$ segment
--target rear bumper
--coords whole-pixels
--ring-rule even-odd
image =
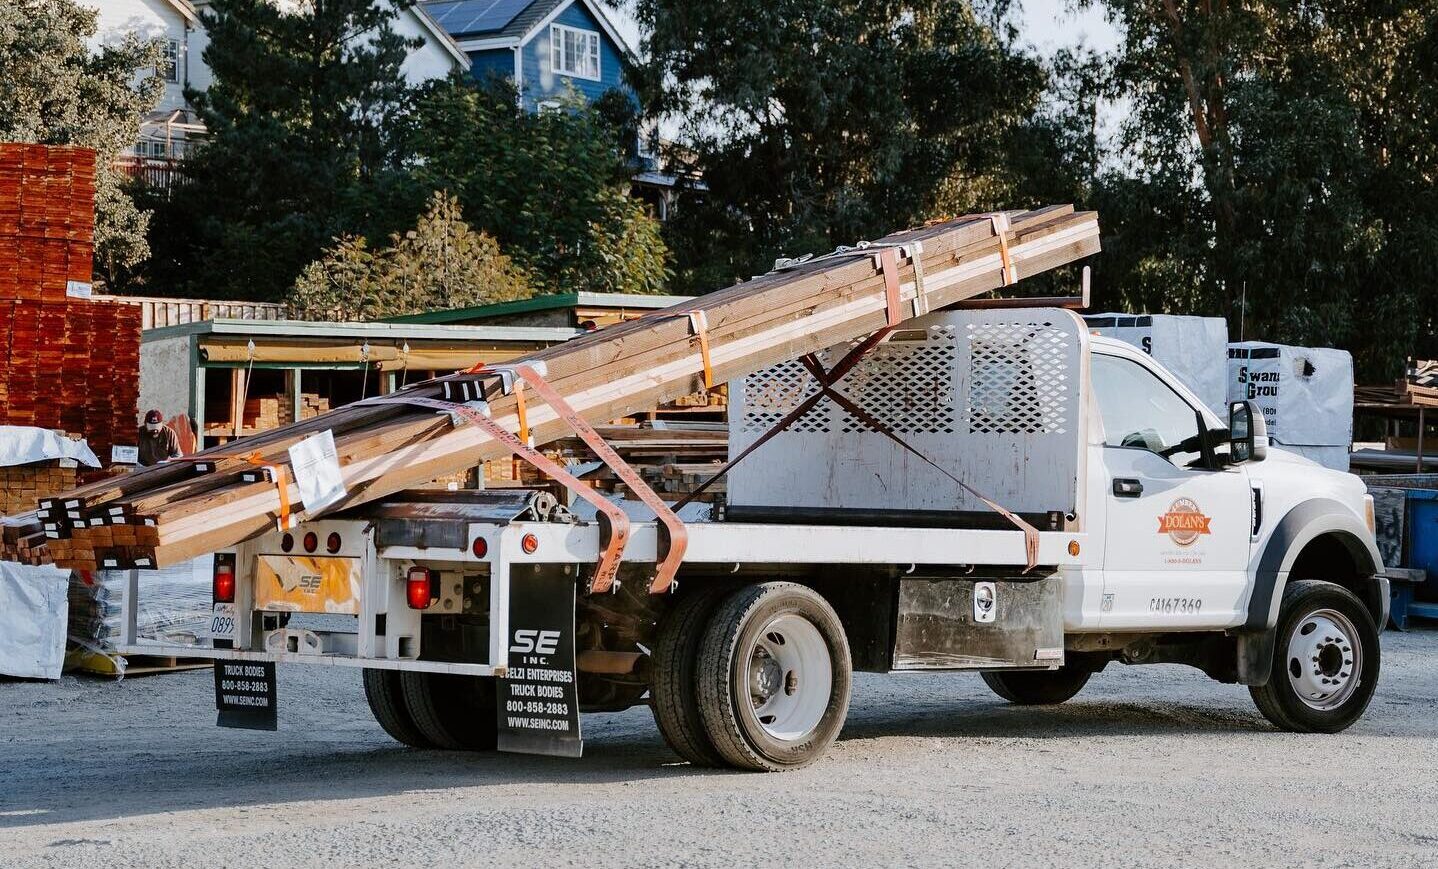
[[[398,659],[371,659],[352,656],[307,654],[283,652],[277,653],[201,647],[173,644],[147,644],[120,646],[117,650],[121,655],[152,655],[221,660],[253,661],[421,672],[428,672],[480,676],[504,676],[505,666],[496,667],[486,663],[459,663]]]

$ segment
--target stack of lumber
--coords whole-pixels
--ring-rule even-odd
[[[329,397],[311,393],[302,393],[301,397],[300,420],[306,420],[330,412],[331,408]]]
[[[10,364],[0,369],[0,424],[35,426],[82,433],[99,456],[107,456],[111,444],[135,444],[137,426],[140,329],[137,309],[82,300],[61,303],[0,300],[0,348]]]
[[[693,493],[720,469],[722,462],[715,461],[706,463],[669,463],[640,467],[640,474],[649,486],[667,500],[676,500]],[[723,499],[726,492],[726,481],[721,479],[705,489],[694,500],[701,502],[712,502]],[[631,495],[621,481],[614,487],[616,492],[627,497]]]
[[[728,433],[726,424],[689,424],[673,422],[651,424],[595,426],[597,433],[627,462],[633,465],[649,465],[686,461],[723,460],[727,454]],[[592,461],[598,459],[578,437],[558,439],[553,445],[567,457],[580,461]]]
[[[890,316],[879,250],[896,265],[900,317],[967,301],[1023,278],[1064,265],[1099,251],[1097,215],[1060,206],[1007,214],[1007,222],[987,216],[961,218],[885,237],[874,248],[804,261],[686,303],[539,351],[522,361],[542,368],[545,379],[582,418],[601,424],[703,389],[704,363],[688,312],[704,313],[713,381],[720,383],[884,328]],[[211,450],[212,463],[186,462],[141,469],[125,477],[84,486],[45,505],[53,522],[52,553],[57,564],[72,566],[170,565],[228,546],[275,527],[282,506],[276,483],[258,477],[246,459]],[[515,395],[503,393],[499,376],[462,373],[419,384],[379,401],[355,404],[248,439],[244,449],[278,465],[288,465],[287,448],[309,435],[331,429],[348,495],[328,510],[367,502],[482,462],[508,456],[508,447],[481,427],[432,408],[396,403],[396,397],[442,399],[451,390],[482,391],[491,420],[511,433],[519,428]],[[558,413],[526,389],[528,427],[535,444],[547,444],[572,433]],[[301,520],[300,490],[286,468],[288,502]],[[915,278],[915,260],[922,265],[922,286]]]
[[[93,245],[94,152],[88,149],[0,143],[0,359],[0,423],[62,429],[82,433],[99,455],[105,456],[113,443],[134,444],[137,424],[140,310],[132,306],[89,300]]]
[[[660,421],[633,425],[594,426],[597,432],[656,492],[677,497],[687,494],[701,481],[718,470],[728,453],[728,426],[723,423],[694,423]],[[599,458],[579,438],[562,438],[551,445],[562,452],[562,459],[570,463],[591,463],[592,469],[580,477],[601,491],[637,498],[619,478],[613,469],[599,462]],[[724,491],[722,482],[712,488],[717,494]]]
[[[247,430],[261,431],[279,427],[284,422],[288,422],[288,402],[281,396],[253,398],[246,400],[243,413],[243,428]]]
[[[35,566],[51,563],[52,557],[47,546],[47,539],[36,514],[32,512],[9,517],[0,516],[0,560]]]
[[[73,459],[57,459],[26,464],[0,467],[0,516],[27,512],[33,509],[40,498],[50,496],[73,489],[76,485],[77,465]]]
[[[68,301],[67,288],[72,281],[83,285],[88,294],[92,268],[95,178],[95,151],[82,148],[6,143],[0,143],[0,298],[63,302]]]

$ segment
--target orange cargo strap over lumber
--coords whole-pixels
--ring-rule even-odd
[[[1032,211],[968,216],[886,236],[869,245],[803,261],[669,309],[590,333],[508,364],[537,369],[566,407],[530,402],[523,415],[530,441],[537,445],[574,435],[566,415],[601,424],[689,394],[843,342],[862,338],[896,321],[969,300],[1095,253],[1100,247],[1097,214],[1055,206]],[[233,445],[198,454],[213,461],[159,465],[86,486],[42,502],[39,510],[57,564],[82,570],[103,563],[170,565],[233,545],[275,527],[283,503],[275,482],[243,479],[252,461],[233,457]],[[512,453],[511,447],[488,430],[412,401],[356,404],[245,439],[245,450],[280,468],[289,463],[288,449],[309,435],[331,430],[347,495],[324,512],[364,503]],[[490,421],[511,433],[522,427],[515,389],[503,389],[500,378],[461,373],[408,387],[405,397],[446,401],[460,384],[483,404]],[[296,520],[310,519],[293,474],[288,473],[285,493]],[[696,318],[702,323],[702,340],[696,340]]]

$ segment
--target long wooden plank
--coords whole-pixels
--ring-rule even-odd
[[[403,465],[408,465],[411,469],[416,468],[426,468],[426,470],[421,470],[420,474],[421,476],[426,475],[434,469],[427,468],[421,460],[421,456],[410,455],[410,452],[403,456]],[[390,456],[390,462],[395,463],[395,456]],[[372,491],[372,486],[367,486],[368,490]]]

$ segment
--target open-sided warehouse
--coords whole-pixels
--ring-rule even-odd
[[[160,409],[166,418],[187,414],[210,445],[249,435],[433,376],[484,362],[504,361],[564,341],[579,333],[575,329],[376,323],[351,323],[217,319],[150,330],[143,333],[140,366],[140,406]]]

